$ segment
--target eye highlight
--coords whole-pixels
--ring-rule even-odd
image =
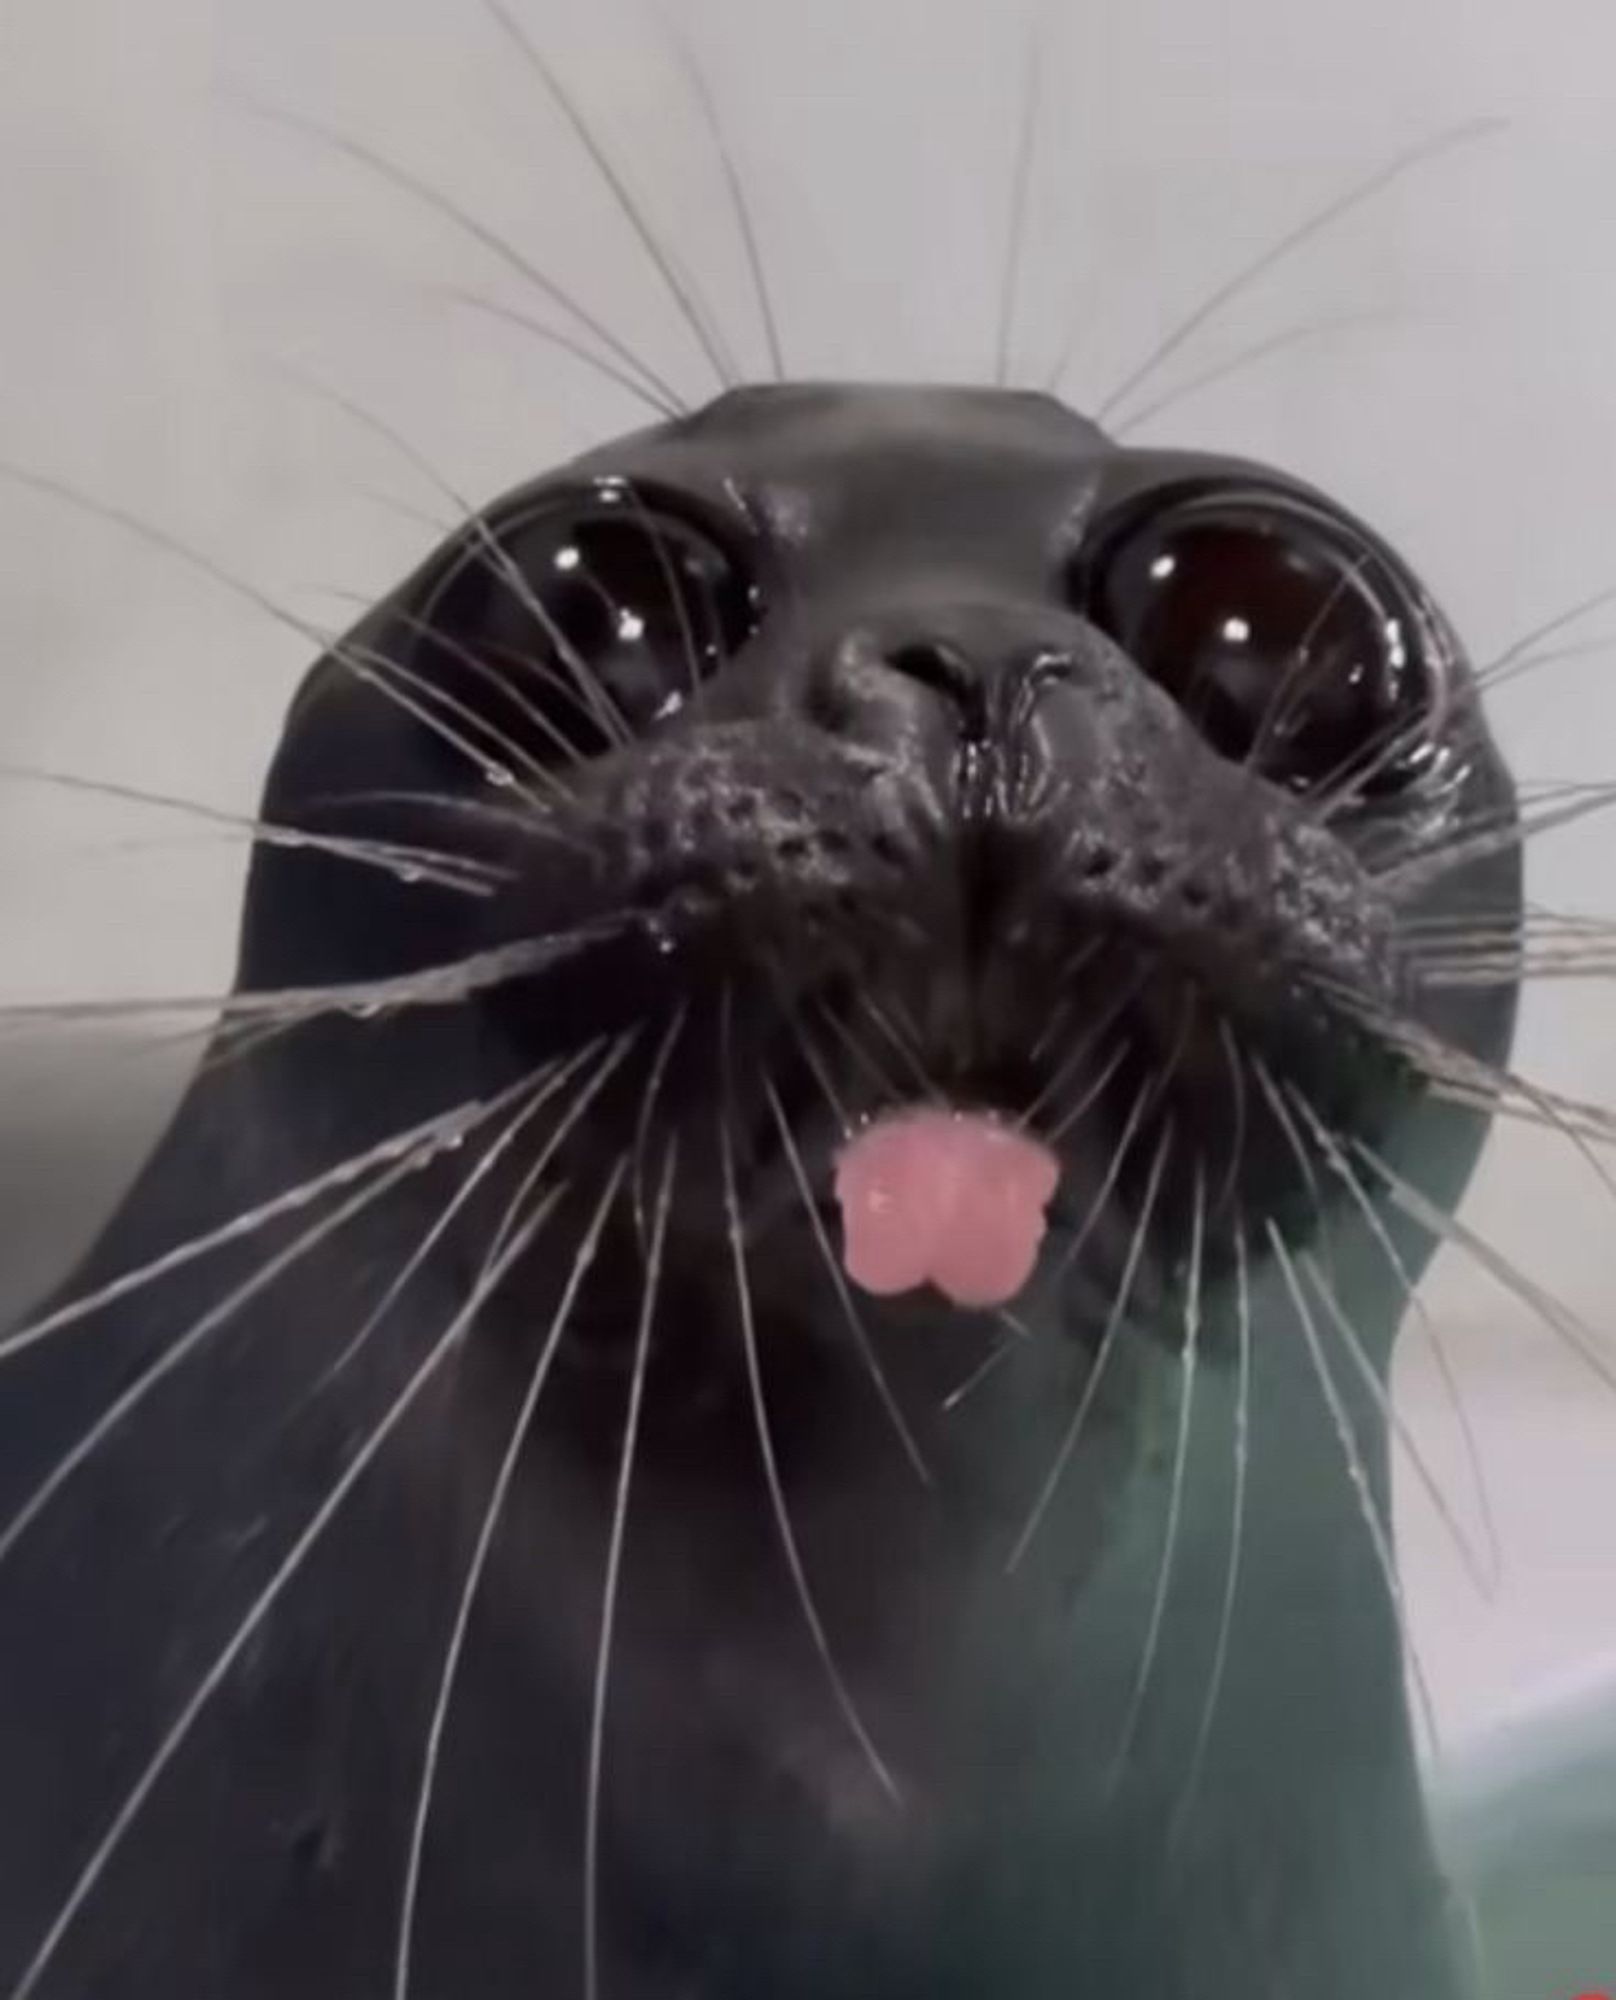
[[[1299,498],[1248,488],[1170,497],[1135,511],[1074,563],[1070,583],[1075,606],[1128,653],[1138,667],[1169,692],[1214,749],[1301,793],[1329,784],[1353,785],[1362,797],[1395,797],[1428,770],[1446,687],[1446,664],[1429,611],[1389,556],[1352,525]]]
[[[471,536],[427,603],[419,628],[432,675],[545,763],[595,756],[672,718],[757,629],[757,592],[739,558],[684,510],[625,481],[603,480],[580,494],[546,496],[519,509],[494,514]]]

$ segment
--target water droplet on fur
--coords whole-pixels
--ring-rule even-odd
[[[509,788],[515,785],[515,775],[509,768],[498,764],[489,764],[484,767],[483,774],[486,782],[493,786],[501,788]]]
[[[396,879],[402,883],[410,885],[420,884],[424,878],[424,871],[419,866],[404,866],[396,870]]]

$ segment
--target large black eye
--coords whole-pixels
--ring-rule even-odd
[[[471,535],[423,611],[416,655],[428,658],[433,682],[540,763],[551,765],[601,752],[676,715],[699,686],[742,645],[757,623],[756,593],[742,566],[711,533],[658,497],[619,481],[604,481],[582,496],[551,496],[487,521]]]
[[[1078,607],[1175,698],[1215,749],[1303,792],[1339,780],[1369,797],[1403,790],[1429,763],[1446,674],[1431,616],[1389,559],[1350,525],[1299,499],[1247,490],[1177,498],[1136,513],[1081,560],[1073,572]]]

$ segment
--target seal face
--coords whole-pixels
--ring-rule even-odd
[[[1260,465],[1121,448],[1053,400],[1015,392],[797,386],[739,391],[496,501],[332,650],[299,691],[269,780],[263,818],[304,838],[257,853],[245,911],[239,993],[317,995],[283,1030],[223,1048],[67,1302],[214,1231],[214,1261],[107,1296],[103,1325],[46,1344],[7,1425],[23,1499],[131,1376],[138,1406],[30,1516],[0,1582],[38,1637],[9,1676],[3,1939],[30,1993],[224,1989],[497,1994],[563,1986],[647,1996],[1052,1994],[1149,1982],[1160,1993],[1450,1994],[1461,1989],[1409,1754],[1384,1541],[1384,1361],[1427,1242],[1397,1190],[1445,1210],[1463,1190],[1482,1125],[1429,1091],[1430,1052],[1494,1062],[1509,1042],[1511,992],[1430,988],[1417,941],[1432,915],[1520,910],[1515,848],[1460,837],[1514,809],[1455,635],[1398,556],[1330,499]],[[899,1178],[918,1203],[950,1162],[949,1230],[969,1236],[1013,1182],[1053,1193],[1043,1248],[958,1306],[920,1283],[947,1243],[875,1299],[837,1253],[837,1157],[907,1117]],[[67,1665],[116,1677],[107,1734],[71,1749]],[[988,1134],[1016,1134],[1050,1163],[1012,1174]]]

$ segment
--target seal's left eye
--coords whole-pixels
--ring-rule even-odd
[[[756,625],[755,592],[739,563],[709,534],[683,515],[620,483],[609,481],[579,500],[547,502],[491,518],[469,541],[428,608],[426,639],[439,655],[437,664],[469,693],[468,671],[481,679],[477,705],[546,760],[601,753],[628,733],[638,734],[677,714],[697,688],[742,645]]]
[[[1431,612],[1391,558],[1347,522],[1290,495],[1238,490],[1172,495],[1134,512],[1081,559],[1072,577],[1078,606],[1176,700],[1215,749],[1298,791],[1343,781],[1365,796],[1384,796],[1403,789],[1429,762],[1436,712],[1444,696],[1444,666]]]

